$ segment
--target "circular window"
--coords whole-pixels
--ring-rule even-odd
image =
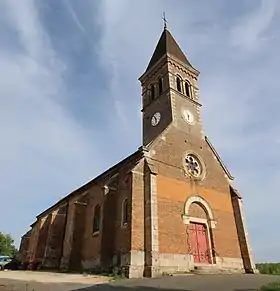
[[[188,154],[185,158],[185,168],[190,175],[196,178],[198,178],[202,176],[202,171],[203,171],[201,162],[199,160],[196,156],[192,154]]]

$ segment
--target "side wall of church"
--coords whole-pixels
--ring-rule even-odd
[[[36,221],[31,227],[31,232],[29,240],[28,248],[27,253],[27,262],[29,263],[35,259],[36,253],[37,245],[40,229],[40,221]]]
[[[35,250],[35,254],[34,258],[36,262],[38,262],[42,263],[44,259],[47,241],[48,237],[48,233],[50,228],[51,218],[51,214],[48,214],[38,220],[40,221],[38,222],[39,226],[38,234],[35,234],[39,236],[38,237],[36,243]]]
[[[132,189],[135,185],[135,176],[130,171],[132,166],[128,163],[128,167],[124,167],[115,175],[106,180],[100,181],[84,192],[71,197],[60,205],[46,213],[35,222],[30,232],[30,236],[28,248],[28,262],[40,262],[44,268],[59,268],[65,270],[108,270],[119,269],[130,264],[131,250],[131,229],[134,222],[132,219],[132,205],[134,202],[131,195]],[[93,225],[96,206],[101,206],[100,216],[99,231],[93,231]],[[124,223],[124,203],[127,199],[127,223]]]
[[[118,177],[114,186],[107,186],[105,181],[91,188],[88,192],[89,197],[86,212],[85,230],[83,240],[82,269],[101,270],[112,270],[114,267],[123,264],[124,266],[129,259],[129,254],[131,242],[130,235],[130,225],[123,225],[122,221],[123,205],[124,200],[128,199],[129,210],[131,207],[131,175],[124,172],[119,173]],[[99,232],[93,232],[94,212],[98,204],[101,208],[100,227]]]
[[[19,249],[18,256],[18,260],[23,263],[29,262],[28,261],[28,253],[30,244],[30,240],[32,233],[32,231],[28,231],[27,233],[22,236]]]
[[[45,247],[43,261],[43,267],[48,268],[52,268],[56,269],[59,268],[61,258],[62,254],[63,245],[65,230],[66,217],[67,209],[67,205],[65,204],[59,207],[51,212],[48,216],[49,223],[46,241],[45,242]]]
[[[65,204],[58,207],[45,214],[36,221],[32,226],[28,240],[28,247],[26,253],[25,260],[22,260],[22,262],[27,263],[32,263],[32,268],[39,263],[44,268],[57,268],[59,267],[63,249],[64,234],[65,230],[66,216],[67,208]]]

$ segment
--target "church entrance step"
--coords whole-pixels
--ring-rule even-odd
[[[194,269],[194,273],[197,274],[229,274],[238,273],[242,273],[242,270],[235,268],[222,268],[215,265],[203,265],[199,266],[195,266]]]

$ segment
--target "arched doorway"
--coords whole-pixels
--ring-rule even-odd
[[[183,218],[183,222],[186,224],[187,230],[188,241],[190,254],[192,254],[194,259],[194,264],[214,264],[213,251],[212,253],[213,246],[212,233],[212,229],[215,228],[216,223],[214,220],[212,211],[209,205],[202,197],[198,196],[190,196],[185,203]]]

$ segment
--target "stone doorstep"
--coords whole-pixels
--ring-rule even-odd
[[[192,271],[181,271],[167,272],[169,271],[165,272],[163,271],[161,274],[162,277],[171,277],[186,276],[192,276],[196,274]]]
[[[176,277],[181,276],[193,276],[196,274],[192,273],[179,273],[181,272],[172,274],[168,275],[170,276],[178,276]]]
[[[227,267],[229,268],[221,267],[220,267],[216,265],[196,265],[194,269],[194,273],[197,274],[229,274],[240,273],[244,273],[244,270],[243,270],[239,268],[233,268]]]
[[[194,269],[187,271],[183,271],[175,270],[176,268],[175,267],[173,271],[163,268],[158,268],[151,270],[146,269],[145,271],[151,271],[153,274],[152,278],[153,277],[170,276],[187,276],[194,275],[229,274],[241,274],[246,272],[243,269],[234,267],[222,267],[218,265],[201,264],[199,265],[195,265],[195,269]],[[131,266],[127,269],[118,267],[114,268],[114,272],[115,274],[126,273],[129,275],[129,278],[143,278],[144,267],[135,266]]]

